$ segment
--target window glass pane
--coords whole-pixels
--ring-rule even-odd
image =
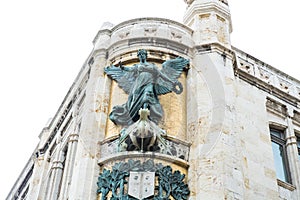
[[[298,157],[300,161],[300,137],[297,137],[297,141],[298,151],[299,156]]]
[[[276,172],[277,178],[283,181],[288,182],[287,173],[287,168],[286,164],[284,160],[283,150],[283,146],[274,142],[272,142],[272,146],[274,158]]]
[[[272,129],[270,130],[271,134],[272,135],[279,138],[283,138],[283,135],[281,131],[277,131],[277,130]]]

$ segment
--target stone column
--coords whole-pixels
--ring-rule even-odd
[[[71,134],[70,136],[69,134],[68,145],[67,153],[66,157],[64,174],[61,186],[61,190],[59,198],[60,200],[67,199],[68,199],[68,195],[69,187],[71,183],[74,165],[74,163],[76,152],[78,140],[79,135],[77,134]]]
[[[60,185],[63,173],[63,162],[65,158],[65,152],[63,151],[58,147],[55,159],[54,160],[51,168],[51,172],[49,184],[49,188],[46,189],[48,190],[46,199],[49,200],[57,200],[59,193],[60,189]]]
[[[30,184],[28,195],[28,199],[35,200],[37,200],[39,195],[41,194],[41,191],[43,191],[43,185],[44,187],[43,181],[45,178],[44,174],[45,174],[48,168],[47,156],[45,152],[41,153],[40,148],[39,146],[37,153],[36,151],[36,157],[34,160],[34,166],[32,178]],[[49,130],[48,128],[44,128],[41,135],[46,134],[50,131]]]
[[[76,152],[74,169],[72,177],[72,180],[69,191],[69,199],[96,199],[97,195],[97,179],[99,172],[99,168],[98,163],[100,147],[99,142],[104,139],[105,135],[108,110],[108,106],[110,91],[110,82],[104,73],[104,68],[107,64],[106,57],[107,52],[103,49],[93,53],[94,57],[94,62],[91,66],[89,82],[87,84],[86,95],[82,119],[81,124],[81,128],[79,135]]]
[[[300,185],[300,178],[299,180],[300,174],[300,168],[298,160],[298,159],[297,138],[294,131],[294,126],[293,122],[291,118],[293,117],[293,109],[289,108],[288,109],[288,116],[286,119],[288,127],[286,133],[286,147],[288,158],[290,173],[292,181],[292,183],[296,188],[298,193],[297,196],[300,197],[300,189],[299,191]]]
[[[32,200],[34,200],[38,199],[38,195],[41,188],[43,177],[43,172],[45,167],[45,163],[46,163],[44,154],[40,155],[37,151],[37,158],[35,158],[34,164],[34,168],[32,178],[31,180],[28,194],[29,194],[28,198]]]
[[[42,156],[44,161],[41,167],[42,169],[42,170],[39,182],[40,186],[39,186],[40,188],[36,197],[34,194],[29,194],[31,195],[27,198],[34,200],[37,199],[46,199],[47,191],[48,190],[47,188],[50,177],[49,176],[49,172],[51,168],[51,166],[49,162],[50,157],[49,155],[49,151],[46,151]]]
[[[74,108],[73,114],[73,118],[75,121],[73,133],[68,136],[68,144],[66,157],[64,174],[61,186],[61,190],[60,194],[59,199],[62,200],[68,199],[69,186],[70,186],[72,179],[73,170],[74,166],[74,162],[76,154],[76,152],[78,141],[79,136],[78,131],[79,133],[78,126],[78,115],[79,109],[77,105],[75,105]]]

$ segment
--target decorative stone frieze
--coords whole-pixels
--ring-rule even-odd
[[[189,157],[189,152],[190,144],[186,142],[185,142],[171,137],[167,137],[165,141],[166,143],[167,149],[163,144],[159,144],[158,148],[154,151],[151,152],[159,153],[176,157],[176,158],[188,161]],[[120,152],[124,152],[127,150],[120,146],[119,145],[119,141],[118,136],[106,140],[101,143],[100,148],[100,156],[101,158],[105,158],[111,155],[116,154]]]
[[[160,47],[167,47],[174,52],[180,52],[185,55],[187,54],[189,50],[193,45],[193,41],[192,37],[193,31],[188,27],[175,21],[159,18],[140,18],[126,21],[119,24],[110,29],[108,34],[107,29],[98,32],[94,40],[94,43],[98,43],[100,44],[105,43],[105,45],[108,49],[108,57],[113,58],[116,54],[118,55],[123,54],[128,52],[128,48],[132,49],[136,46],[151,46],[157,50]],[[106,37],[104,38],[100,36],[104,34],[106,35]],[[107,39],[107,35],[111,36]],[[100,46],[103,48],[103,45]]]
[[[242,79],[255,86],[279,98],[280,99],[297,107],[300,108],[300,81],[299,81],[292,77],[279,70],[274,68],[271,66],[236,48],[232,48],[235,52],[237,61],[236,62],[235,74]]]

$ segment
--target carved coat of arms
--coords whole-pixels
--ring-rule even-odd
[[[138,199],[144,199],[153,195],[154,195],[154,191],[155,187],[154,188],[155,182],[155,172],[130,172],[128,189],[128,193],[129,195]]]

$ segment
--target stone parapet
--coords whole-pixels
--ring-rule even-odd
[[[162,154],[163,154],[168,157],[172,157],[173,159],[177,159],[182,160],[187,162],[189,159],[189,148],[191,144],[184,141],[182,141],[173,137],[167,136],[166,143],[169,149],[165,149],[164,146],[160,145],[160,149],[151,153]],[[107,139],[101,142],[100,153],[101,160],[102,159],[109,159],[109,157],[113,155],[113,157],[114,157],[119,154],[123,154],[120,151],[119,140],[116,136]],[[138,152],[136,151],[138,154],[142,152]],[[136,153],[132,153],[133,156]],[[145,156],[146,154],[141,153]],[[123,153],[125,152],[124,150]]]
[[[102,44],[101,39],[105,40],[108,51],[108,57],[111,58],[128,52],[129,47],[133,52],[142,47],[148,46],[150,50],[152,46],[153,49],[164,48],[168,48],[170,52],[176,53],[180,53],[186,55],[194,43],[192,38],[193,30],[186,26],[180,23],[168,19],[156,18],[137,18],[139,19],[134,19],[123,22],[115,26],[109,30],[108,29],[100,30],[94,40],[94,44],[98,43]],[[107,35],[111,36],[110,37],[109,41],[107,41]],[[97,50],[97,46],[95,46],[95,50]]]
[[[258,87],[263,90],[273,94],[275,96],[299,108],[300,106],[300,81],[285,73],[275,68],[240,50],[234,47],[233,48],[234,52],[235,50],[236,57],[235,74],[244,80]]]

